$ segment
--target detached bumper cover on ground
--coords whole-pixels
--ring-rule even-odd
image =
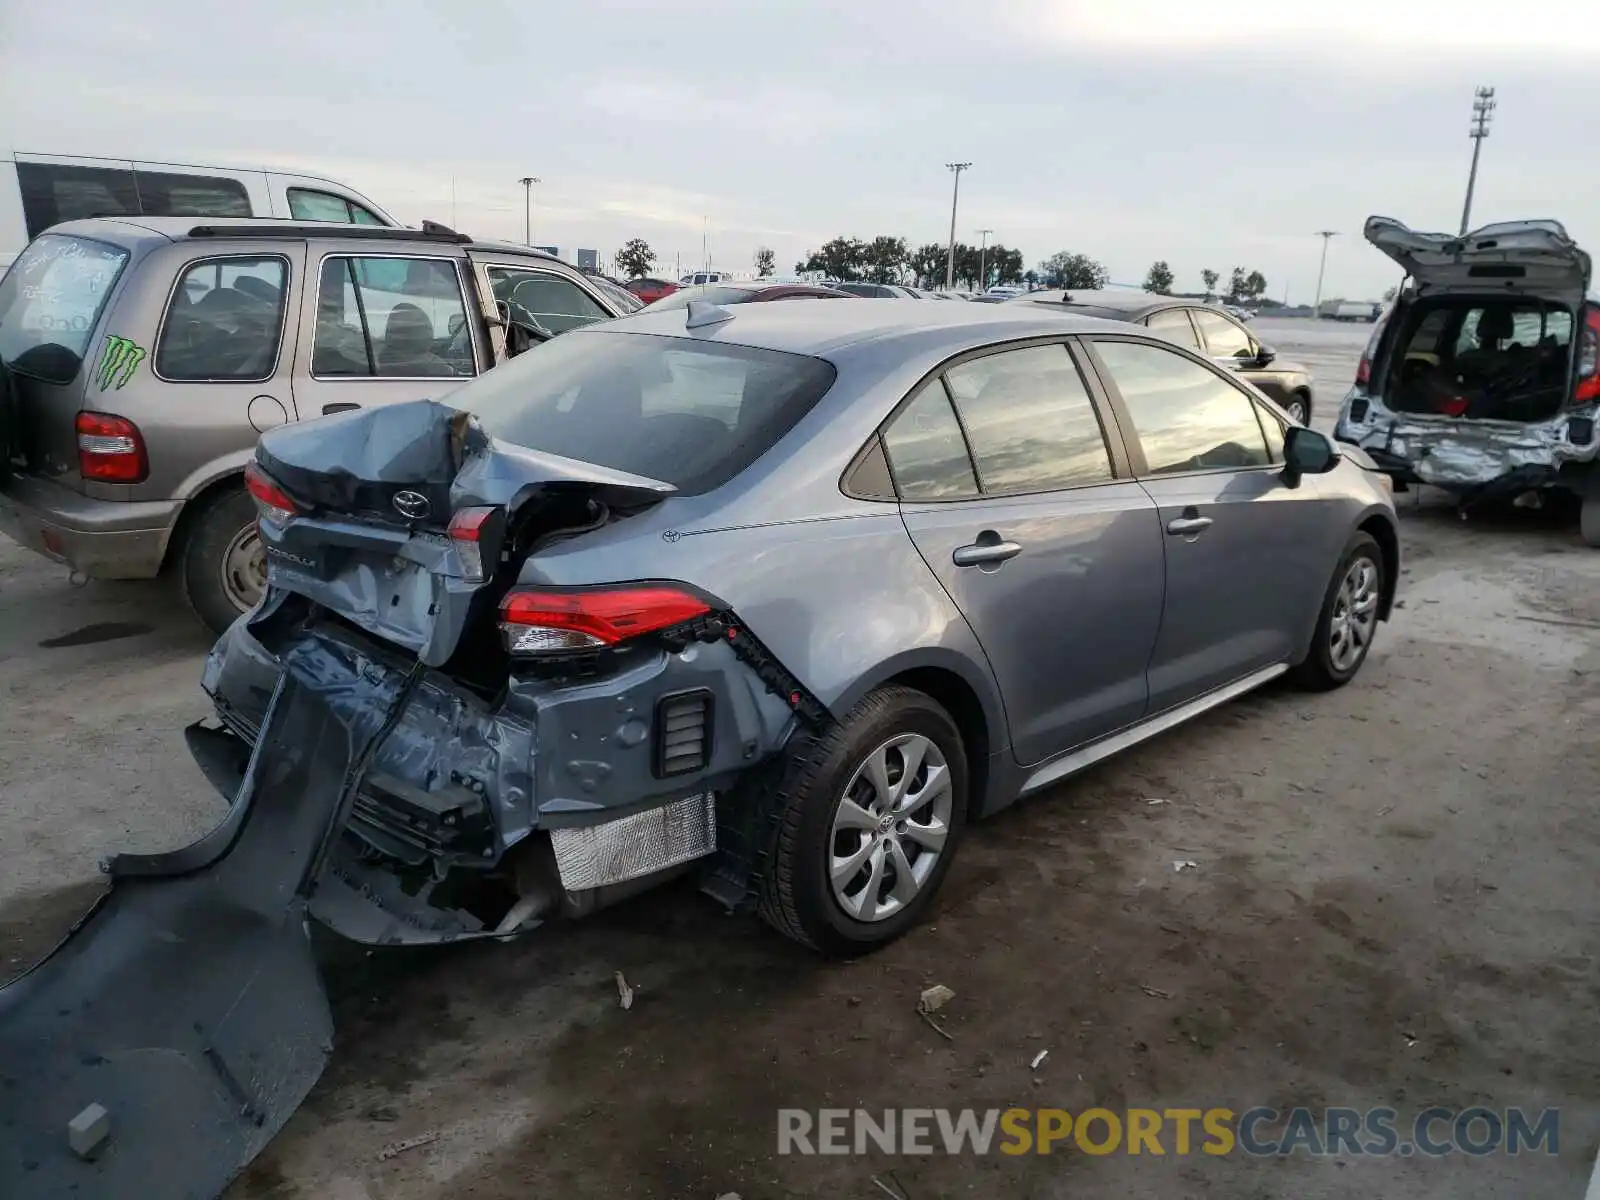
[[[203,839],[174,853],[118,857],[110,863],[111,889],[61,946],[33,970],[0,991],[0,1196],[73,1196],[80,1200],[214,1197],[270,1141],[318,1080],[331,1049],[333,1024],[308,939],[306,909],[367,759],[403,706],[413,683],[407,675],[381,671],[350,647],[322,640],[306,642],[288,657],[242,785],[224,823]],[[69,1146],[68,1124],[92,1103],[109,1110],[110,1134],[92,1159],[81,1159]]]

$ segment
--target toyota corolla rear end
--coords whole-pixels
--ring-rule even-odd
[[[280,429],[263,438],[248,477],[270,566],[268,598],[217,643],[202,678],[230,735],[252,745],[269,716],[284,671],[332,715],[400,693],[405,697],[371,748],[351,748],[359,768],[318,785],[342,790],[339,832],[309,906],[314,915],[353,939],[386,945],[507,934],[558,914],[579,915],[686,870],[727,871],[734,900],[746,832],[730,821],[725,798],[819,708],[722,599],[690,580],[629,571],[674,528],[674,513],[696,505],[783,434],[832,384],[833,369],[814,357],[637,335],[593,334],[542,346],[536,384],[500,408],[491,394],[484,420],[431,401],[360,411]],[[584,539],[611,538],[617,547],[610,576],[556,586],[537,582],[539,555]],[[744,404],[742,417],[715,430],[719,387]],[[602,373],[585,356],[610,351]]]

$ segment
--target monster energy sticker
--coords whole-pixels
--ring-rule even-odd
[[[100,392],[112,388],[119,390],[130,380],[135,370],[146,357],[147,351],[128,339],[119,336],[109,335],[96,374]]]

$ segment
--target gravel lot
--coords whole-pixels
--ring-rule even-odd
[[[325,957],[342,1043],[314,1097],[230,1194],[240,1200],[430,1200],[455,1196],[878,1197],[891,1168],[907,1196],[1471,1197],[1580,1195],[1600,1142],[1600,898],[1593,883],[1599,857],[1600,555],[1582,547],[1570,520],[1517,510],[1464,524],[1434,496],[1404,497],[1405,601],[1355,684],[1322,697],[1271,688],[1136,750],[971,832],[933,922],[869,961],[826,965],[681,887],[519,943],[378,955],[330,944]],[[0,972],[19,971],[59,936],[95,894],[95,862],[111,849],[169,846],[202,832],[223,810],[183,750],[181,727],[207,711],[196,681],[207,641],[160,585],[69,587],[64,572],[0,543]],[[1561,1108],[1560,1154],[1473,1159],[1162,1156],[778,1157],[778,1107],[1287,1107],[1294,1104],[1396,1107],[1404,1120],[1427,1105]],[[1260,336],[1319,375],[1317,425],[1328,428],[1369,327],[1260,320]],[[942,1038],[913,1012],[918,992],[935,982],[954,989]],[[380,1162],[384,1145],[436,1132],[438,1140]],[[614,970],[640,990],[630,1012],[617,1007]]]

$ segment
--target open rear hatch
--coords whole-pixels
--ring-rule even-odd
[[[1462,235],[1416,232],[1393,218],[1371,215],[1364,225],[1365,239],[1400,265],[1417,283],[1422,295],[1451,291],[1491,292],[1505,290],[1528,292],[1576,306],[1586,293],[1591,273],[1591,257],[1574,242],[1560,223],[1550,219],[1494,223]]]

